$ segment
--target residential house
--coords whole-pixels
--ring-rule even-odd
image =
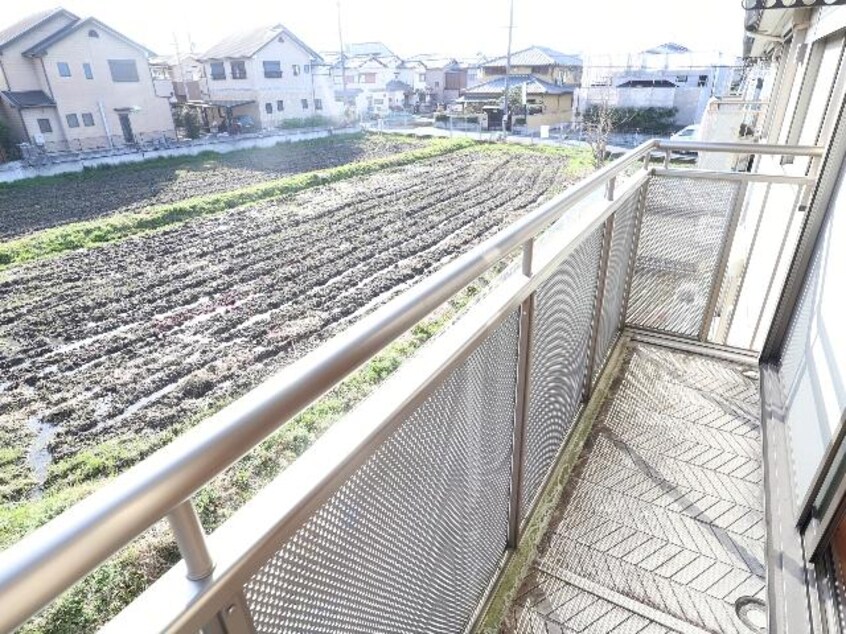
[[[151,64],[154,80],[168,82],[170,85],[169,90],[172,97],[176,102],[200,101],[208,98],[208,84],[206,80],[203,63],[198,55],[192,54],[177,56],[156,57],[151,59]]]
[[[436,104],[450,104],[457,100],[461,91],[467,87],[467,71],[457,59],[433,55],[418,55],[409,59],[421,66],[427,95],[427,100]]]
[[[667,43],[638,53],[617,55],[592,55],[586,57],[582,84],[577,94],[577,108],[581,114],[593,105],[605,103],[613,107],[638,108],[676,108],[675,123],[681,127],[700,121],[711,97],[721,98],[729,94],[741,66],[739,62],[718,52],[695,52],[677,43]]]
[[[344,102],[343,90],[346,85],[346,103],[354,103],[357,111],[363,115],[384,115],[392,111],[412,109],[427,98],[426,67],[418,59],[405,60],[394,54],[387,46],[380,42],[352,43],[345,47],[345,53],[327,53],[326,57],[331,60],[330,67],[336,102]]]
[[[248,120],[261,127],[270,128],[283,125],[286,120],[306,118],[314,115],[335,116],[340,112],[333,98],[331,81],[321,56],[281,24],[277,24],[231,35],[213,46],[200,56],[208,83],[208,104],[212,109],[212,118],[219,123],[226,122],[229,128],[234,120],[243,128]]]
[[[51,151],[74,150],[130,144],[140,140],[174,136],[175,132],[167,97],[157,97],[148,61],[152,52],[93,17],[83,19],[64,9],[58,8],[31,15],[0,31],[0,113],[17,137]]]
[[[559,52],[547,47],[533,46],[511,54],[510,73],[506,78],[507,59],[503,57],[492,59],[482,64],[482,82],[466,89],[459,101],[466,109],[487,110],[489,127],[499,127],[502,115],[502,108],[506,85],[509,91],[520,90],[520,107],[513,113],[525,121],[528,126],[551,125],[572,121],[574,116],[574,93],[581,78],[582,62],[580,57]]]

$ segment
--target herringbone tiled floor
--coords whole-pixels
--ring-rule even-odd
[[[745,596],[766,599],[765,537],[757,376],[753,368],[634,342],[626,350],[625,359],[540,548],[540,554],[520,592],[506,629],[522,633],[619,632],[751,632],[735,614],[735,600]]]

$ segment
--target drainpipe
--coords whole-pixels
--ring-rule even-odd
[[[104,107],[102,101],[98,101],[97,103],[102,122],[106,133],[110,148],[114,149],[114,143],[112,138],[111,131],[106,115]]]

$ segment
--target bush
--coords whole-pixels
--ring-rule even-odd
[[[614,122],[614,131],[631,132],[636,131],[659,134],[663,134],[675,130],[678,126],[673,122],[677,112],[677,108],[669,108],[650,107],[646,108],[610,108],[612,118]],[[586,123],[597,123],[600,106],[592,105],[586,111],[583,118]]]
[[[302,118],[283,119],[277,126],[278,129],[297,129],[302,128],[325,127],[333,125],[333,120],[328,117],[321,115],[313,115],[313,116]]]
[[[524,116],[518,116],[513,119],[513,125],[526,125],[527,121],[526,117]]]
[[[448,115],[443,113],[440,113],[435,115],[434,119],[436,123],[446,123],[450,120]]]

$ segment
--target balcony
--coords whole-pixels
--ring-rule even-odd
[[[284,632],[291,631],[459,631],[499,627],[518,632],[621,631],[741,631],[761,615],[780,578],[769,562],[762,440],[768,420],[761,415],[758,362],[801,236],[822,148],[731,144],[663,144],[651,140],[596,173],[426,279],[0,555],[0,629],[12,629],[163,517],[169,522],[184,559],[105,627],[106,631]],[[211,536],[204,535],[190,498],[199,488],[416,323],[501,262],[510,263],[485,295]],[[677,150],[757,157],[808,156],[811,176],[674,168],[669,156]]]

